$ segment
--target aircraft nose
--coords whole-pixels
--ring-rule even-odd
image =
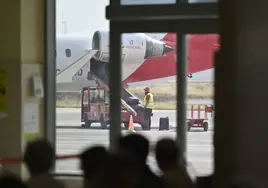
[[[167,53],[168,52],[174,51],[175,50],[171,47],[167,45],[164,45],[164,50],[163,54]]]

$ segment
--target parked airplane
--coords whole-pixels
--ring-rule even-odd
[[[188,74],[190,78],[194,74],[214,67],[214,53],[219,47],[219,39],[218,35],[214,34],[200,34],[196,35],[187,35],[188,43]],[[124,83],[129,83],[142,82],[148,80],[153,81],[160,82],[160,80],[166,80],[167,77],[170,80],[176,80],[176,65],[177,59],[176,50],[166,53],[166,56],[162,56],[157,58],[152,58],[147,60],[134,72],[127,78],[124,81]],[[175,49],[176,49],[176,43],[177,39],[176,34],[170,33],[164,33],[160,34],[146,34],[153,38],[158,39]],[[148,70],[151,72],[148,75]]]
[[[124,84],[149,80],[160,79],[164,77],[171,77],[175,78],[176,74],[176,51],[173,50],[176,48],[176,34],[157,34],[132,33],[130,34],[123,34],[122,39],[122,79]],[[95,52],[90,55],[88,61],[75,75],[70,82],[74,82],[77,83],[86,81],[87,74],[90,70],[92,64],[98,65],[106,65],[106,68],[109,60],[109,32],[101,31],[96,31],[91,41],[90,37],[81,37],[61,36],[57,37],[57,68],[56,70],[58,74],[78,60],[90,51],[95,50]],[[218,35],[189,35],[188,40],[189,61],[188,64],[188,73],[191,74],[205,70],[213,67],[213,53],[218,47]],[[64,82],[63,78],[60,82]],[[99,69],[103,66],[99,66],[98,69]]]

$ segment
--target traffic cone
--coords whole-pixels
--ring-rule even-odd
[[[134,129],[133,117],[131,114],[130,117],[128,129],[129,132],[136,132]]]

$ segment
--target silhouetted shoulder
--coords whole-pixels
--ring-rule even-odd
[[[59,180],[55,179],[51,176],[52,177],[48,176],[44,176],[42,177],[32,178],[27,181],[27,186],[28,184],[29,188],[65,188],[65,185]]]
[[[140,187],[148,188],[149,187],[158,188],[162,188],[164,187],[164,183],[162,179],[152,172],[148,166],[147,166],[142,169],[143,176],[142,174],[141,186]]]

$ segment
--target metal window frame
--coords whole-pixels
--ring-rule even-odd
[[[56,141],[56,85],[56,70],[56,55],[56,19],[55,21],[56,15],[56,4],[54,0],[45,0],[45,21],[44,19],[45,26],[45,53],[44,76],[44,89],[45,93],[44,102],[44,120],[45,132],[45,136],[51,143],[55,149]]]
[[[139,6],[135,5],[131,6],[114,6],[110,5],[106,7],[106,17],[111,23],[117,23],[118,30],[122,33],[149,32],[179,32],[183,34],[197,34],[218,33],[218,3],[196,3],[192,4],[186,3],[180,3],[182,4],[164,5],[147,5]]]
[[[177,60],[177,76],[179,71],[180,73],[177,79],[177,101],[177,120],[178,124],[177,129],[177,139],[181,144],[182,149],[184,156],[186,156],[187,146],[187,126],[186,122],[187,116],[186,109],[187,111],[187,59],[186,34],[197,34],[218,33],[218,10],[217,12],[218,3],[205,3],[189,4],[184,2],[180,4],[177,0],[177,4],[169,5],[153,5],[131,6],[118,5],[112,4],[106,7],[106,17],[110,22],[110,33],[109,37],[110,51],[110,93],[111,91],[110,99],[111,103],[110,108],[111,115],[110,128],[110,134],[111,148],[113,149],[117,148],[116,141],[120,136],[121,132],[120,94],[121,88],[121,64],[120,58],[121,50],[120,46],[121,40],[121,34],[125,33],[146,32],[163,32],[176,32],[178,40],[177,47],[177,54],[181,54]]]
[[[110,0],[110,4],[106,9],[106,16],[110,23],[110,53],[111,57],[110,68],[110,99],[111,103],[110,108],[112,115],[110,120],[111,124],[110,129],[110,145],[112,149],[116,149],[117,145],[117,140],[121,133],[121,113],[120,109],[121,93],[121,69],[120,42],[122,33],[145,32],[176,32],[179,40],[177,49],[185,49],[185,45],[180,41],[185,41],[185,34],[218,33],[218,22],[217,3],[183,4],[178,4],[168,5],[155,5],[133,6],[121,6],[119,0],[116,1]],[[56,15],[56,5],[54,0],[46,0],[45,3],[45,55],[44,76],[45,98],[44,102],[45,108],[45,136],[55,147],[56,143],[56,72],[50,70],[56,70],[56,23],[55,19]],[[186,97],[186,71],[179,74],[177,85],[177,89],[182,94],[177,96],[177,100],[180,101],[177,105],[177,117],[185,117],[186,107],[185,101]],[[186,122],[178,118],[179,126],[177,126],[177,137],[181,138],[186,143]],[[177,70],[187,70],[186,63],[178,63]],[[186,56],[180,55],[178,62],[185,62]],[[184,148],[186,151],[186,144],[182,144]],[[116,70],[112,68],[117,67]]]
[[[110,5],[106,7],[106,17],[111,21],[145,21],[143,20],[149,21],[158,20],[156,21],[165,20],[175,20],[177,21],[181,19],[189,20],[194,19],[214,19],[218,18],[218,3],[188,3],[187,1],[183,0],[184,1],[178,4],[156,5],[126,5],[114,6]]]

